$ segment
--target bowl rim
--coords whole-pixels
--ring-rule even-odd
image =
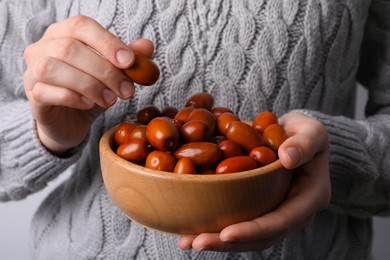
[[[117,125],[115,125],[105,132],[100,139],[99,144],[100,157],[104,153],[107,158],[106,159],[112,162],[120,164],[126,169],[135,173],[147,176],[152,176],[155,178],[170,179],[178,181],[203,182],[207,181],[208,182],[234,181],[234,180],[250,178],[261,175],[265,175],[280,170],[286,170],[279,159],[267,165],[250,170],[239,172],[223,174],[176,174],[171,172],[163,171],[147,168],[141,165],[127,161],[127,160],[117,155],[112,148],[112,145],[114,141],[113,135]]]

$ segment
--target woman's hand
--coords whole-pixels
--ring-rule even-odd
[[[33,116],[36,120],[38,135],[43,145],[54,153],[60,154],[82,142],[88,133],[92,123],[104,110],[114,105],[118,97],[124,99],[131,98],[134,92],[134,85],[121,70],[130,66],[134,61],[134,50],[148,57],[152,56],[154,49],[153,43],[145,39],[138,40],[128,45],[124,43],[92,19],[85,16],[76,16],[51,25],[40,40],[26,48],[24,55],[27,67],[24,77],[25,92],[29,101]]]
[[[178,244],[181,249],[188,249],[222,251],[260,251],[268,248],[285,238],[294,231],[308,227],[313,220],[317,212],[327,208],[330,202],[330,184],[328,160],[328,135],[326,129],[321,123],[299,112],[292,112],[287,114],[280,120],[289,137],[279,148],[279,157],[285,168],[294,169],[293,182],[286,201],[274,211],[249,221],[228,226],[219,233],[204,233],[195,237],[189,236],[181,237]]]

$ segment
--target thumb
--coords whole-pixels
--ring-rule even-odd
[[[303,114],[295,112],[293,112],[283,117],[281,123],[285,129],[288,137],[279,148],[278,153],[280,159],[283,166],[289,169],[295,168],[313,159],[316,154],[327,150],[328,144],[328,134],[326,128],[322,123]]]

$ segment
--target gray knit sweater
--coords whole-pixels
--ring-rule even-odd
[[[0,201],[19,200],[41,189],[71,166],[72,175],[42,203],[32,223],[31,246],[33,258],[41,260],[134,259],[370,259],[371,216],[390,213],[390,0],[209,0],[116,0],[85,1],[79,0],[0,0]],[[292,109],[298,109],[324,122],[330,134],[330,165],[332,185],[332,203],[329,209],[319,214],[311,227],[295,233],[280,243],[263,252],[229,253],[183,251],[177,248],[177,237],[149,230],[129,221],[111,202],[104,187],[99,166],[98,141],[103,132],[115,124],[134,116],[135,111],[146,104],[154,104],[160,107],[167,105],[182,107],[186,98],[198,91],[208,91],[215,97],[217,105],[230,107],[243,118],[250,118],[259,111],[272,109],[279,117]],[[39,39],[48,25],[76,14],[84,14],[94,18],[126,43],[141,37],[152,39],[156,45],[155,61],[162,70],[162,77],[154,87],[137,87],[134,99],[119,102],[97,119],[86,142],[75,149],[72,155],[66,159],[53,156],[39,142],[23,87],[23,75],[25,67],[22,56],[26,46]],[[356,79],[360,79],[369,92],[366,121],[353,120]]]

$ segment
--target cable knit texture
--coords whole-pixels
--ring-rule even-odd
[[[258,259],[370,259],[371,216],[380,214],[388,216],[390,205],[390,139],[390,19],[390,0],[286,0],[282,1],[260,0],[253,1],[247,0],[102,0],[98,1],[54,0],[0,0],[0,140],[0,201],[21,199],[39,190],[71,166],[72,175],[44,201],[34,217],[31,234],[32,241],[31,248],[34,259],[44,260],[65,259]],[[280,116],[292,110],[298,110],[323,122],[330,134],[330,165],[332,184],[332,201],[330,209],[319,213],[311,228],[296,232],[278,244],[262,252],[227,253],[184,251],[177,248],[177,237],[149,230],[131,222],[112,203],[105,190],[99,166],[98,141],[105,130],[126,119],[132,118],[140,107],[148,104],[181,107],[189,96],[200,91],[207,91],[214,96],[216,105],[229,107],[242,118],[252,118],[258,111],[271,110]],[[152,87],[138,86],[134,98],[129,101],[120,100],[97,119],[86,142],[75,148],[69,158],[58,158],[47,152],[36,137],[36,130],[23,89],[23,52],[26,47],[40,38],[48,25],[78,14],[89,15],[126,43],[141,37],[150,38],[156,45],[155,61],[161,69],[161,79]],[[367,120],[353,120],[357,76],[368,89],[370,98],[367,108]]]

